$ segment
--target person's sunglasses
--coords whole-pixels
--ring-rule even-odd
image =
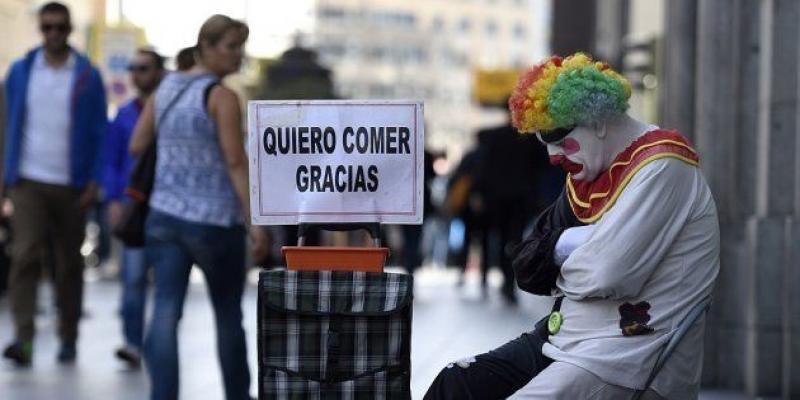
[[[149,65],[141,64],[130,64],[127,68],[129,72],[134,73],[144,73],[149,71],[153,68]]]
[[[555,128],[555,129],[543,131],[538,132],[538,138],[546,144],[554,144],[560,142],[576,128],[576,125],[571,125],[573,126]]]
[[[69,25],[67,24],[49,24],[45,23],[47,24],[42,24],[40,25],[40,29],[42,32],[47,33],[52,31],[56,31],[59,33],[66,33],[69,29]]]

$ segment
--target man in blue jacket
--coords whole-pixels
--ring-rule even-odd
[[[164,73],[164,61],[162,56],[152,50],[140,49],[132,60],[128,68],[130,72],[131,80],[137,91],[137,96],[120,109],[114,120],[110,123],[103,153],[105,160],[103,185],[108,204],[109,220],[112,227],[117,226],[121,221],[125,199],[125,189],[128,184],[130,172],[134,162],[128,150],[132,134],[147,98],[156,90]],[[123,249],[121,274],[123,289],[121,313],[126,345],[116,351],[116,356],[127,363],[130,368],[139,368],[141,361],[145,311],[147,266],[143,247],[127,247]]]
[[[97,184],[101,176],[101,158],[99,153],[107,123],[105,90],[100,75],[87,58],[70,47],[67,40],[72,30],[69,10],[63,4],[52,2],[44,5],[39,11],[39,26],[44,45],[32,50],[11,66],[6,81],[6,135],[4,161],[5,186],[15,209],[11,219],[14,237],[9,285],[9,297],[15,328],[15,341],[5,349],[3,356],[21,367],[31,363],[37,285],[40,274],[40,257],[49,238],[52,244],[56,263],[54,276],[59,316],[58,332],[61,340],[58,361],[66,364],[75,360],[83,293],[83,262],[80,251],[84,236],[86,210],[97,200]]]

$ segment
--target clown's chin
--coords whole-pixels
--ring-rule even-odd
[[[583,178],[578,176],[584,169],[582,164],[575,163],[566,159],[561,163],[561,167],[567,172],[575,179]]]

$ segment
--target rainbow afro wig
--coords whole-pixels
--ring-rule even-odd
[[[609,117],[624,113],[628,107],[627,101],[631,94],[631,87],[628,80],[610,68],[606,63],[593,61],[587,54],[577,53],[562,59],[557,56],[551,56],[522,75],[509,101],[509,105],[512,115],[512,123],[521,133],[530,133],[541,132],[545,134],[550,130],[601,121]]]

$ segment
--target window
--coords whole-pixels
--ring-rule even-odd
[[[461,67],[468,65],[468,58],[466,54],[457,50],[453,49],[444,49],[441,55],[447,64],[452,66]]]
[[[414,14],[386,11],[387,12],[380,11],[368,15],[369,21],[377,25],[396,26],[411,28],[416,24],[416,17]]]
[[[513,33],[514,37],[519,39],[523,39],[525,38],[527,34],[527,30],[525,28],[521,23],[517,23],[514,27],[513,29]]]
[[[368,58],[375,61],[380,61],[386,57],[388,53],[385,48],[379,47],[374,47],[367,50],[367,58]]]
[[[435,17],[432,22],[432,30],[436,32],[439,32],[444,30],[444,20],[440,17]]]
[[[498,29],[498,24],[494,21],[492,20],[487,22],[485,27],[486,33],[489,36],[493,36],[497,33]]]
[[[324,7],[319,10],[320,17],[325,18],[342,18],[345,16],[345,12],[343,9],[334,7]]]
[[[459,28],[461,32],[466,32],[470,31],[471,27],[471,21],[469,18],[465,17],[463,18],[462,18],[459,24]]]

